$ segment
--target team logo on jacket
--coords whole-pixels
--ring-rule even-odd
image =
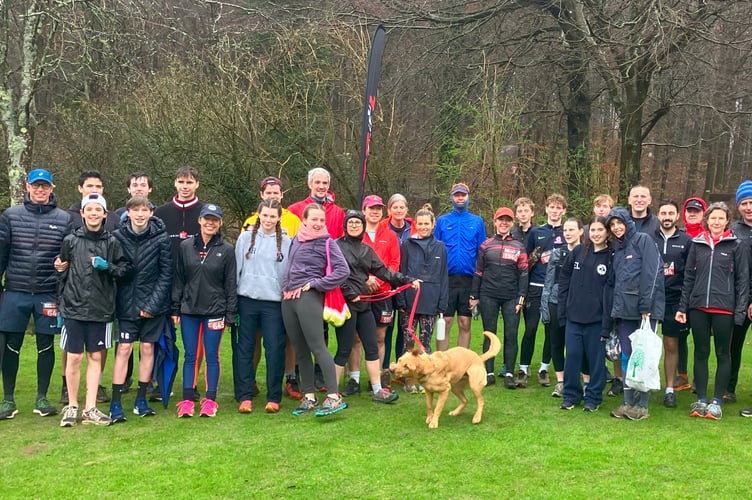
[[[606,274],[607,270],[607,268],[605,264],[600,264],[596,267],[596,271],[598,275],[602,276]]]
[[[506,260],[517,261],[520,255],[521,251],[520,249],[505,247],[502,252],[502,260]]]

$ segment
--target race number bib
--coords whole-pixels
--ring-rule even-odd
[[[57,317],[58,313],[57,304],[54,302],[42,302],[42,315],[46,317]]]
[[[379,319],[379,323],[382,324],[389,324],[391,323],[393,319],[394,313],[393,311],[382,311]]]
[[[207,322],[208,329],[213,331],[222,330],[225,328],[225,322],[224,318],[219,318],[217,319],[209,319]]]

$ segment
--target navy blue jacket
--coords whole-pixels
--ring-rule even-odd
[[[651,235],[660,228],[660,220],[654,215],[649,207],[648,207],[646,211],[646,217],[636,220],[632,219],[635,226],[635,230],[639,233],[643,233]]]
[[[0,277],[4,274],[4,290],[28,293],[56,293],[58,280],[53,265],[54,260],[60,253],[63,240],[72,231],[70,215],[62,209],[58,209],[55,194],[51,194],[47,204],[36,204],[31,202],[27,193],[22,204],[15,205],[5,210],[0,218]]]
[[[607,225],[615,218],[621,220],[626,226],[626,232],[621,240],[614,239],[613,278],[613,301],[611,316],[615,319],[640,320],[643,313],[649,313],[654,320],[662,321],[665,309],[665,297],[663,273],[663,264],[659,250],[652,237],[644,233],[638,233],[628,211],[622,207],[614,207],[607,218]]]
[[[528,278],[530,284],[536,284],[542,286],[545,282],[546,271],[548,262],[550,260],[553,249],[558,248],[565,244],[563,233],[562,226],[553,227],[549,224],[545,224],[531,229],[528,237],[526,251],[529,259],[531,254],[536,247],[540,246],[542,250],[539,261],[533,266],[529,268],[529,274]]]
[[[446,311],[448,304],[448,268],[447,253],[445,244],[431,236],[423,239],[413,238],[408,239],[401,245],[401,253],[400,272],[405,275],[422,280],[419,299],[416,310],[416,314],[433,315]],[[411,287],[396,297],[395,304],[397,308],[410,311],[417,291]]]
[[[140,310],[155,316],[170,313],[173,266],[170,239],[166,232],[164,224],[159,218],[152,216],[146,229],[140,234],[134,233],[131,226],[130,219],[126,216],[121,227],[113,233],[120,244],[126,257],[132,264],[132,270],[118,281],[117,306],[116,318],[134,321],[140,319]]]
[[[612,263],[612,251],[610,247],[595,252],[590,244],[583,244],[576,247],[566,256],[559,275],[558,307],[557,311],[560,324],[564,324],[568,321],[584,324],[590,324],[597,323],[601,324],[601,336],[608,336],[611,322],[607,311],[610,279]]]
[[[691,238],[685,231],[678,229],[667,239],[662,231],[658,228],[652,235],[658,247],[663,261],[665,300],[666,304],[677,304],[681,298],[685,266],[691,243]]]

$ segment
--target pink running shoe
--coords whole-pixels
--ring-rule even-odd
[[[215,417],[217,413],[218,405],[214,400],[208,399],[204,399],[201,405],[200,417]]]
[[[177,408],[177,414],[178,418],[189,418],[194,416],[194,407],[195,405],[193,401],[189,400],[184,400],[176,404]]]

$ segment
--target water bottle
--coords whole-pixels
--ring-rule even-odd
[[[436,338],[439,342],[445,340],[446,336],[446,325],[445,320],[442,313],[440,313],[435,325],[436,334]]]

